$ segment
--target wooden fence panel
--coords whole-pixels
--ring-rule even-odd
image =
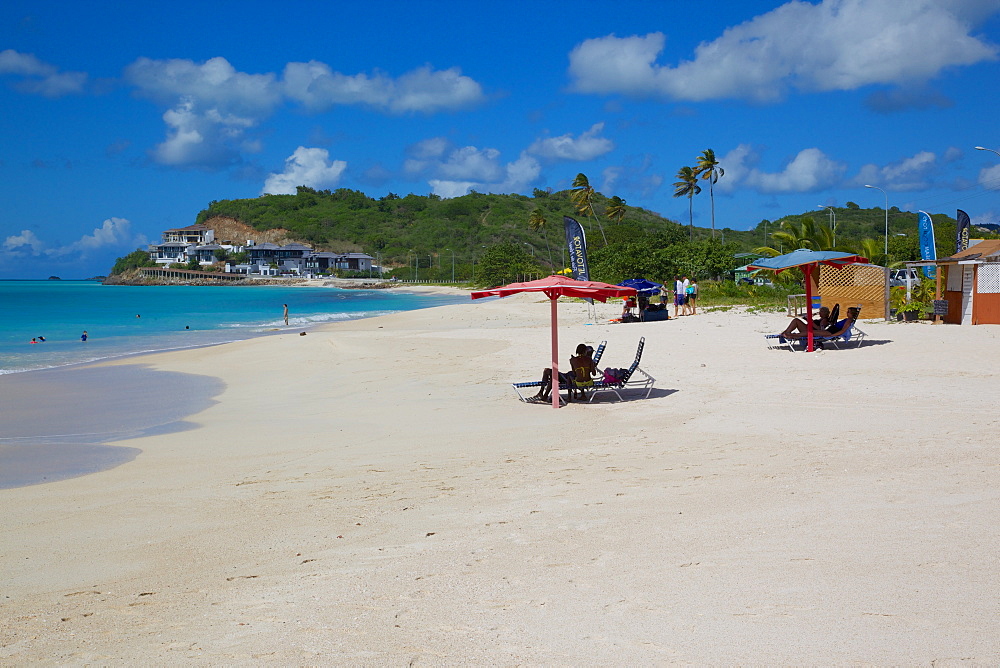
[[[821,266],[818,286],[823,305],[832,307],[836,303],[841,304],[841,314],[845,313],[847,307],[861,305],[862,318],[889,318],[888,301],[888,269],[880,266],[855,264],[838,268],[827,266]]]

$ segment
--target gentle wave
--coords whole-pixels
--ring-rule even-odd
[[[345,313],[330,313],[305,316],[289,317],[289,326],[298,326],[313,325],[382,316],[402,312],[397,310],[383,310],[379,311],[372,311]],[[283,319],[258,323],[234,323],[222,325],[224,328],[239,329],[272,328],[285,326]]]

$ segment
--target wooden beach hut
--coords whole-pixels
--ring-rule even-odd
[[[942,315],[945,323],[969,325],[986,324],[1000,324],[1000,240],[980,240],[968,248],[949,257],[932,260],[906,263],[908,267],[936,266],[936,298],[947,303],[947,313]]]

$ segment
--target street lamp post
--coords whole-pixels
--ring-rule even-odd
[[[535,255],[535,250],[533,246],[530,243],[526,242],[521,242],[528,246],[531,251],[532,256],[534,257]]]
[[[452,255],[452,283],[456,282],[455,281],[455,253],[453,249],[447,248],[443,250],[447,250],[451,251]]]
[[[835,212],[832,206],[821,205],[817,205],[817,208],[825,208],[829,210],[831,217],[831,228],[833,236],[833,245],[836,246],[836,219]]]
[[[996,150],[980,146],[976,146],[975,149],[978,150],[990,151],[1000,156],[1000,152]]]
[[[886,261],[888,261],[888,199],[886,191],[878,187],[866,184],[864,187],[878,190],[882,192],[885,197],[885,232],[884,253],[886,257]]]

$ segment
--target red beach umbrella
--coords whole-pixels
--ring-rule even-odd
[[[523,292],[542,292],[550,299],[552,356],[551,363],[553,389],[551,393],[553,409],[559,407],[557,300],[561,296],[589,298],[604,302],[611,298],[618,298],[636,295],[636,289],[592,281],[581,281],[559,275],[553,275],[534,281],[515,283],[486,290],[471,292],[471,298],[475,299],[492,296],[504,297]]]

